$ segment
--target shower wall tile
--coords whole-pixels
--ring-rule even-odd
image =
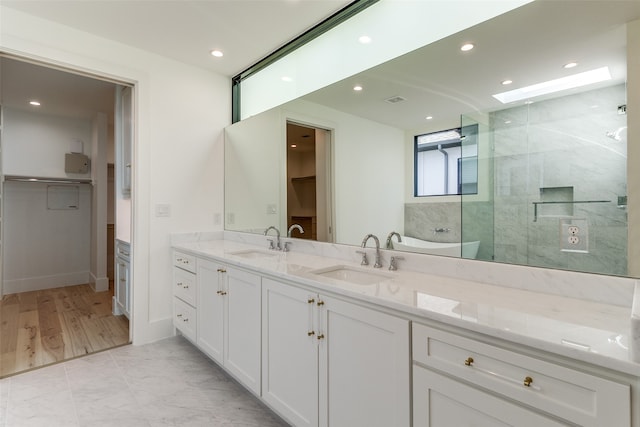
[[[435,203],[419,203],[405,204],[405,215],[404,234],[408,236],[430,241],[439,242],[461,242],[461,204],[458,197],[458,201],[453,202]],[[439,233],[433,231],[437,228],[447,228],[451,231]]]
[[[624,103],[626,94],[624,85],[615,86],[539,102],[491,113],[491,125],[493,129],[495,181],[495,257],[497,261],[611,274],[626,274],[626,210],[617,207],[617,197],[626,195],[626,140],[616,141],[606,135],[626,125],[626,116],[617,115],[617,106]],[[560,252],[559,219],[569,217],[588,219],[590,243],[589,254]],[[611,202],[592,204],[574,204],[572,208],[560,211],[545,209],[539,204],[538,219],[534,222],[533,201],[540,201],[540,187],[573,187],[573,201],[606,200]]]

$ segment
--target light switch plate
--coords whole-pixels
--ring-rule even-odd
[[[155,216],[158,217],[170,217],[170,214],[171,208],[169,204],[156,204],[155,209]]]

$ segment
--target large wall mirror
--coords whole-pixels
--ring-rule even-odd
[[[629,93],[627,63],[633,47],[627,43],[627,26],[640,18],[640,2],[592,1],[587,2],[535,1],[295,100],[227,127],[225,147],[225,229],[259,234],[272,225],[284,232],[295,223],[305,221],[305,237],[357,246],[368,232],[378,235],[384,245],[390,232],[400,234],[389,242],[390,249],[614,275],[628,275],[628,205],[638,202],[627,196],[627,165],[634,164],[627,151],[627,122],[634,121],[633,112],[626,113]],[[436,177],[446,166],[451,188],[473,188],[473,191],[450,191],[444,196],[416,196],[417,169],[422,168]],[[299,152],[291,154],[297,147],[315,152],[312,160]],[[452,129],[456,135],[423,137]],[[463,52],[461,45],[473,40],[474,48]],[[432,159],[420,166],[416,156]],[[312,140],[316,142],[312,150],[304,143]],[[292,159],[306,159],[292,167]]]

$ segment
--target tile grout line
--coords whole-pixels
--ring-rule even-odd
[[[68,368],[68,364],[67,363],[63,363],[64,373],[65,371],[65,377],[67,385],[71,399],[73,407],[76,425],[76,426],[80,426],[80,422],[79,417],[78,410],[76,402],[73,391],[71,386],[71,382],[69,376]]]

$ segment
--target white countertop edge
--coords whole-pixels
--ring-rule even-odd
[[[247,260],[225,255],[224,252],[238,251],[250,249],[259,250],[264,250],[264,248],[238,242],[225,240],[207,241],[203,239],[196,242],[184,242],[174,244],[172,248],[209,259],[219,261],[235,267],[251,270],[271,278],[297,282],[318,291],[355,299],[408,315],[413,321],[432,321],[478,333],[560,356],[584,362],[615,371],[636,376],[640,375],[640,364],[633,362],[633,353],[626,359],[618,358],[603,354],[565,346],[561,344],[518,333],[513,332],[423,309],[369,295],[365,295],[323,282],[309,279],[303,275],[296,275],[274,270],[267,260]],[[319,260],[319,264],[308,269],[314,269],[337,264],[350,264],[347,261],[313,255],[309,255]],[[638,330],[640,330],[640,316],[638,319]]]

